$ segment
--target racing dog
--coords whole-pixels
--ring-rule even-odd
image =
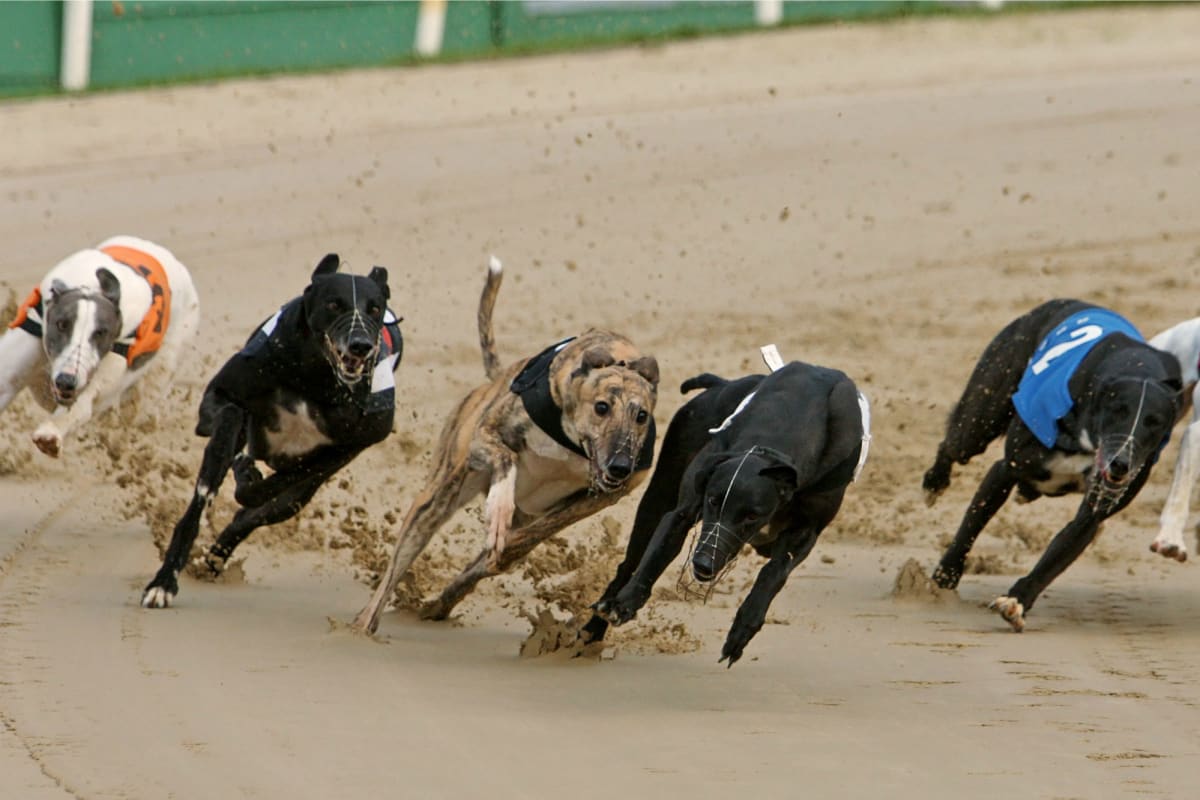
[[[370,600],[352,624],[358,631],[373,633],[399,579],[449,517],[472,498],[486,491],[487,544],[473,562],[435,599],[424,604],[419,613],[424,619],[444,619],[479,580],[506,570],[554,533],[615,503],[638,485],[651,464],[655,434],[653,417],[659,373],[655,358],[641,354],[625,336],[594,328],[503,369],[495,353],[491,317],[502,278],[501,262],[492,258],[477,315],[484,369],[489,380],[469,393],[448,418],[440,437],[431,478],[415,499],[404,520],[386,572]]]
[[[403,353],[398,320],[388,308],[387,270],[376,266],[367,277],[338,273],[339,256],[330,253],[319,263],[302,295],[286,304],[254,332],[243,349],[228,360],[209,383],[200,404],[197,436],[208,437],[193,497],[175,529],[160,569],[144,590],[141,603],[145,608],[166,608],[178,594],[178,575],[187,562],[203,513],[232,467],[239,511],[196,565],[203,574],[218,575],[237,546],[256,528],[289,519],[308,503],[320,486],[367,447],[384,439],[392,430],[395,403],[393,374]],[[262,461],[274,472],[265,478],[256,465]]]
[[[93,416],[116,403],[128,389],[143,380],[142,392],[154,401],[167,391],[183,344],[193,338],[199,323],[199,299],[187,269],[172,253],[157,244],[130,236],[117,236],[67,257],[48,272],[23,303],[9,328],[0,339],[0,411],[7,407],[26,386],[39,405],[52,414],[36,428],[32,439],[40,451],[54,458],[60,455],[66,436]]]
[[[1160,517],[1160,530],[1150,546],[1152,551],[1181,562],[1188,560],[1188,552],[1183,532],[1188,519],[1190,495],[1200,472],[1200,379],[1200,317],[1178,324],[1149,340],[1152,346],[1174,355],[1180,362],[1184,390],[1180,416],[1187,415],[1187,406],[1191,406],[1192,418],[1183,435],[1180,445],[1171,486]]]
[[[655,474],[640,504],[624,562],[594,608],[597,612],[580,634],[587,643],[602,639],[610,622],[619,625],[631,620],[650,597],[652,586],[681,549],[689,531],[699,520],[701,524],[690,560],[691,575],[701,583],[715,582],[747,543],[768,560],[738,610],[719,659],[732,667],[764,622],[768,607],[791,573],[808,556],[821,532],[837,515],[846,490],[865,461],[869,432],[868,404],[849,377],[840,371],[793,361],[766,376],[753,375],[730,381],[707,373],[683,382],[680,391],[705,390],[678,410],[667,431]]]
[[[979,533],[1016,487],[1022,502],[1079,491],[1085,495],[1073,519],[1053,539],[1033,570],[990,604],[1019,633],[1039,594],[1085,550],[1104,520],[1126,507],[1142,488],[1180,410],[1181,380],[1178,359],[1146,344],[1132,325],[1113,312],[1077,300],[1059,299],[1045,303],[1010,323],[988,344],[950,417],[933,465],[925,474],[923,484],[930,505],[949,486],[952,462],[964,464],[1005,433],[1005,456],[992,465],[967,509],[957,533],[932,576],[938,586],[955,589],[963,573],[966,556]]]

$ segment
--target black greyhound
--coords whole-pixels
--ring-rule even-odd
[[[669,425],[654,475],[640,503],[624,561],[595,607],[597,613],[580,633],[585,642],[602,640],[609,622],[619,625],[633,618],[649,597],[653,584],[680,551],[693,524],[702,521],[690,567],[695,580],[705,583],[715,581],[746,543],[768,560],[738,611],[722,649],[721,660],[733,665],[763,624],[769,606],[793,569],[807,557],[818,537],[839,510],[847,486],[855,476],[864,443],[865,408],[854,384],[843,372],[793,361],[767,376],[755,375],[729,381],[707,373],[684,382],[680,390],[706,389],[679,409]]]
[[[1007,325],[985,349],[950,417],[934,463],[924,476],[924,488],[929,505],[949,486],[952,463],[964,464],[1005,433],[1005,455],[991,467],[968,507],[955,538],[942,557],[932,579],[944,589],[958,586],[967,554],[979,533],[1016,487],[1021,501],[1082,491],[1085,496],[1073,520],[1055,536],[1032,571],[990,604],[1018,632],[1024,628],[1024,617],[1042,591],[1079,556],[1095,536],[1102,522],[1128,505],[1142,488],[1179,412],[1182,386],[1178,359],[1147,345],[1133,326],[1114,313],[1078,300],[1060,299],[1045,303]]]
[[[398,320],[388,308],[387,270],[376,266],[367,277],[337,273],[340,258],[332,253],[321,260],[302,296],[290,301],[255,331],[244,348],[230,359],[210,382],[201,401],[196,434],[209,437],[191,502],[175,528],[161,568],[143,592],[142,605],[148,608],[168,607],[178,592],[178,578],[197,536],[201,515],[232,467],[236,483],[235,499],[241,507],[197,565],[216,576],[234,550],[255,528],[288,520],[306,505],[321,485],[365,449],[391,433],[395,406],[393,373],[403,353]],[[264,478],[254,462],[263,461],[274,473]]]

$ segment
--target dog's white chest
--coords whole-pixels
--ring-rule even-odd
[[[1091,454],[1083,454],[1055,454],[1044,465],[1045,469],[1050,472],[1050,477],[1044,480],[1032,483],[1039,492],[1051,496],[1073,491],[1085,491],[1088,474],[1095,464],[1095,457]]]
[[[292,456],[303,455],[321,446],[331,444],[332,440],[321,431],[309,410],[306,403],[300,402],[293,411],[282,405],[276,407],[276,417],[275,424],[264,432],[271,453]]]
[[[534,428],[526,435],[526,446],[519,456],[515,493],[517,507],[525,513],[536,515],[544,513],[561,500],[590,485],[589,464],[587,460],[561,446],[539,429]]]

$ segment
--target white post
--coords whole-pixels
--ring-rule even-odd
[[[65,0],[63,7],[62,53],[60,69],[60,85],[64,90],[75,91],[86,89],[89,83],[90,75],[91,43],[93,23],[93,0]]]
[[[417,54],[424,57],[436,56],[440,53],[443,45],[445,22],[447,11],[446,0],[420,0],[415,46]]]
[[[774,26],[779,24],[783,18],[783,0],[755,0],[755,15],[756,23],[761,26]]]

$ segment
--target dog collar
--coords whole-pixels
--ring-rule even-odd
[[[535,425],[561,446],[586,459],[588,455],[581,445],[567,436],[561,424],[563,410],[554,402],[550,389],[550,366],[555,356],[576,337],[570,337],[550,346],[529,360],[521,371],[510,384],[510,391],[519,396],[526,411]],[[654,419],[651,414],[649,421],[649,431],[635,465],[636,472],[649,469],[652,463],[656,431]]]

